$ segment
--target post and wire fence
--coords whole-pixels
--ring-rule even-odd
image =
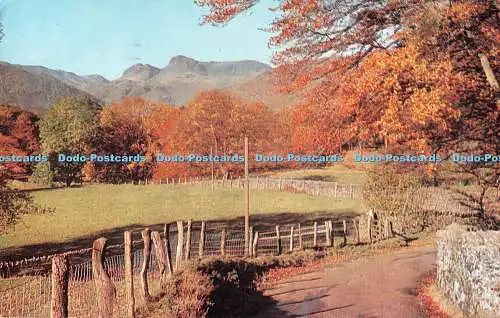
[[[225,225],[220,223],[200,221],[180,221],[166,225],[162,228],[145,229],[139,233],[124,232],[123,244],[108,245],[106,239],[102,238],[95,241],[92,247],[49,256],[14,262],[0,262],[0,317],[63,317],[67,316],[88,317],[132,317],[133,310],[144,305],[160,293],[162,284],[172,272],[181,267],[186,260],[218,256],[233,257],[260,257],[286,254],[294,251],[335,246],[335,240],[341,245],[347,242],[347,237],[354,244],[358,243],[359,233],[355,227],[345,227],[346,221],[321,219],[307,223],[251,227],[248,250],[245,254],[245,233],[243,225]]]

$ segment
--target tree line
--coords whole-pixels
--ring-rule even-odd
[[[163,102],[146,100],[139,97],[128,97],[105,106],[89,97],[63,97],[37,121],[35,116],[25,111],[15,110],[22,114],[11,129],[1,136],[4,143],[0,153],[22,155],[43,153],[49,161],[38,163],[11,163],[1,166],[11,172],[31,174],[34,182],[41,183],[63,182],[68,186],[75,182],[123,183],[151,179],[207,175],[213,171],[221,176],[242,172],[243,166],[240,162],[215,162],[213,166],[204,162],[191,162],[162,164],[156,162],[156,153],[173,154],[221,155],[230,156],[243,154],[244,137],[249,136],[252,154],[290,150],[289,139],[290,129],[286,111],[272,112],[263,103],[244,101],[223,90],[212,90],[200,93],[184,106],[175,107]],[[121,156],[140,155],[147,160],[108,164],[93,161],[83,162],[59,162],[58,157],[60,153],[78,155],[99,154]],[[270,164],[260,164],[254,169],[263,169]],[[3,106],[5,110],[14,111],[12,107]],[[10,140],[14,140],[18,143],[6,144]],[[31,121],[22,118],[30,115]],[[18,127],[25,127],[26,131]]]
[[[272,112],[262,103],[241,100],[226,92],[217,90],[199,93],[186,106],[175,108],[162,102],[154,102],[131,97],[104,107],[93,101],[77,101],[66,97],[51,109],[40,121],[40,150],[45,153],[70,152],[87,153],[91,151],[120,154],[140,153],[149,159],[145,163],[125,165],[87,165],[82,169],[75,164],[39,166],[37,176],[49,175],[56,180],[63,174],[67,182],[81,178],[103,182],[118,182],[146,178],[207,173],[208,165],[154,165],[151,160],[154,153],[166,149],[174,153],[223,154],[230,155],[241,151],[243,136],[248,135],[254,152],[292,152],[323,154],[341,153],[350,145],[362,145],[367,148],[381,148],[389,152],[439,153],[445,158],[456,152],[472,154],[499,153],[498,114],[498,83],[495,76],[498,72],[498,7],[496,1],[432,1],[426,0],[358,1],[282,0],[275,9],[279,13],[268,29],[271,35],[269,44],[277,49],[273,59],[278,89],[302,96],[295,105],[278,112]],[[196,0],[196,4],[209,10],[203,22],[217,25],[225,23],[257,4],[259,0],[235,1]],[[498,181],[498,166],[464,165],[453,168],[472,175],[484,186],[494,186]],[[238,171],[239,165],[217,163],[217,172],[225,175]],[[418,168],[438,181],[438,164]]]

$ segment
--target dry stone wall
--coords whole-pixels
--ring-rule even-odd
[[[500,231],[486,231],[470,232],[464,227],[453,223],[445,229],[438,232],[437,263],[437,277],[438,285],[445,297],[461,309],[466,317],[500,317]]]

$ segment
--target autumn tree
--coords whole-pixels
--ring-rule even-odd
[[[173,108],[175,107],[166,106],[157,110],[152,114],[151,123],[153,134],[156,138],[152,146],[155,154],[183,154],[187,152],[186,147],[184,129],[186,122],[187,109],[183,107]],[[154,169],[154,178],[157,179],[174,177],[185,176],[189,173],[189,165],[181,163],[165,163],[157,162]],[[199,175],[199,171],[195,171]]]
[[[468,154],[494,154],[500,151],[500,142],[498,126],[500,105],[498,97],[499,91],[497,79],[498,70],[499,24],[500,26],[499,9],[497,1],[478,0],[480,1],[456,1],[451,5],[434,14],[439,17],[439,24],[427,28],[428,41],[421,41],[421,50],[430,58],[444,51],[449,56],[454,72],[460,73],[464,78],[465,85],[457,88],[456,93],[458,100],[455,105],[460,111],[461,115],[452,132],[449,139],[442,145],[451,151]],[[476,203],[472,207],[476,209],[484,216],[487,209],[488,200],[487,191],[491,188],[499,187],[500,164],[489,162],[452,166],[452,174],[448,172],[440,176],[449,179],[448,175],[462,175],[462,179],[473,177],[474,183],[480,187],[479,193],[468,193],[461,191],[467,200]],[[419,30],[421,35],[425,30]]]
[[[153,133],[152,123],[151,119],[154,113],[164,107],[169,106],[158,102],[153,102],[147,101],[139,97],[127,97],[122,100],[106,106],[101,113],[100,120],[102,131],[99,141],[99,153],[105,154],[124,155],[142,155],[147,157],[146,162],[131,162],[118,164],[114,163],[94,164],[94,179],[103,182],[119,183],[133,180],[136,182],[151,177],[153,166],[152,167],[153,157],[152,148],[156,138]]]
[[[222,90],[213,90],[200,93],[194,97],[188,105],[183,133],[186,150],[192,153],[208,155],[212,152],[217,155],[234,156],[243,154],[244,137],[248,136],[253,154],[257,151],[265,151],[269,146],[269,139],[272,128],[272,116],[266,105],[258,102],[245,102]],[[222,175],[226,175],[231,170],[241,170],[241,163],[219,163],[215,164]]]
[[[9,156],[20,156],[24,157],[35,154],[38,150],[37,129],[35,124],[37,117],[33,114],[11,106],[5,105],[0,105],[0,156],[4,157]],[[49,211],[35,204],[31,196],[27,193],[9,187],[8,181],[16,178],[17,176],[29,173],[32,164],[25,162],[2,162],[0,165],[0,234],[3,234],[10,230],[21,218],[25,214],[41,213]]]
[[[36,154],[39,149],[38,130],[36,123],[38,117],[32,113],[7,105],[0,105],[0,155],[9,155],[24,156]],[[2,162],[0,169],[1,179],[6,179],[31,173],[32,163],[26,162]]]
[[[99,115],[102,106],[97,102],[90,98],[86,97],[62,97],[55,105],[50,108],[40,121],[40,130],[41,148],[44,154],[49,155],[50,169],[54,174],[54,181],[63,181],[68,187],[73,182],[81,179],[81,170],[84,163],[78,162],[58,162],[58,154],[77,155],[89,155],[96,147],[96,139],[99,134],[100,127],[99,122]]]
[[[476,135],[495,135],[490,124],[495,122],[495,109],[491,91],[481,89],[488,84],[482,71],[478,54],[484,54],[491,58],[494,70],[497,64],[494,58],[498,49],[498,7],[495,1],[455,1],[451,2],[435,1],[331,1],[307,0],[292,1],[282,0],[275,10],[280,13],[268,29],[272,32],[270,44],[278,49],[273,60],[285,77],[292,80],[291,89],[312,88],[308,103],[322,108],[328,100],[337,100],[328,112],[341,112],[340,118],[332,118],[332,122],[342,121],[351,122],[353,113],[353,103],[366,110],[365,120],[375,122],[379,127],[369,126],[367,131],[379,132],[386,143],[397,137],[397,122],[391,123],[395,115],[422,123],[426,118],[430,120],[439,111],[449,115],[439,114],[446,123],[441,122],[449,131],[455,125],[463,127],[462,119],[471,117],[459,103],[459,99],[467,105],[481,97],[486,100],[490,110],[483,114],[477,114],[482,107],[475,107],[474,112],[482,118],[482,123],[466,129]],[[223,24],[256,4],[259,0],[235,1],[197,0],[197,4],[210,10],[204,18],[204,23]],[[415,108],[409,113],[400,115],[400,110],[406,112],[406,106],[397,111],[394,102],[397,98],[413,105],[420,104],[420,108]],[[391,97],[393,105],[385,111],[374,106],[365,106],[371,102],[385,104]],[[419,63],[431,68],[430,74],[425,74],[424,68]],[[345,107],[343,98],[350,97],[352,90],[355,96],[348,99]],[[474,138],[463,131],[463,135],[467,139]],[[358,119],[363,116],[359,111],[355,114]],[[394,88],[401,97],[393,96]],[[418,142],[426,143],[421,135]],[[428,111],[425,106],[428,102],[431,106]],[[431,126],[440,124],[431,120]],[[339,89],[344,91],[338,99]],[[459,110],[461,119],[456,121]],[[458,110],[450,111],[450,105]],[[406,131],[413,130],[410,124]],[[473,78],[466,78],[470,73]],[[371,113],[375,118],[369,119]]]
[[[400,45],[398,40],[389,37],[400,30],[406,14],[424,2],[416,0],[412,1],[383,1],[371,0],[367,1],[321,0],[280,0],[277,5],[270,8],[276,13],[276,18],[267,29],[271,34],[269,45],[279,50],[274,54],[273,63],[278,66],[287,66],[279,69],[287,74],[283,79],[289,81],[291,90],[301,88],[318,80],[331,79],[347,68],[355,66],[361,60],[372,52],[378,50],[385,50]],[[203,18],[203,23],[218,25],[225,23],[256,5],[261,0],[230,0],[226,1],[210,0],[195,0],[196,5],[210,9],[208,13]],[[343,59],[347,55],[350,59]]]
[[[474,93],[475,89],[488,84],[482,74],[478,53],[485,54],[492,59],[494,68],[498,37],[498,7],[495,1],[455,1],[451,2],[435,1],[358,1],[282,0],[275,9],[278,15],[268,29],[272,33],[269,44],[278,49],[274,57],[274,62],[291,90],[309,88],[310,94],[307,102],[296,115],[298,126],[297,139],[307,136],[313,145],[318,139],[318,134],[331,136],[335,127],[350,126],[356,115],[357,122],[364,115],[364,121],[371,121],[380,127],[367,125],[365,131],[378,133],[377,139],[396,144],[402,129],[411,132],[414,124],[397,128],[397,122],[391,122],[397,114],[402,120],[413,119],[423,125],[424,116],[429,120],[430,129],[435,125],[441,129],[438,133],[441,137],[444,129],[451,134],[452,126],[461,126],[462,120],[457,120],[457,111],[450,113],[450,105],[459,110],[462,118],[470,117],[458,104],[459,95],[468,94],[468,105],[480,96],[494,102],[491,92]],[[258,0],[235,1],[197,0],[198,5],[209,8],[209,13],[204,16],[204,23],[223,24],[257,4]],[[491,137],[493,131],[490,127],[495,115],[491,106],[486,113],[478,114],[480,106],[474,110],[475,115],[480,115],[483,123],[474,126],[474,135],[480,136],[479,130]],[[308,114],[321,112],[315,118],[328,118],[333,124],[329,127],[313,127],[305,124],[304,119],[314,122]],[[420,102],[420,109],[413,107],[412,113],[401,114],[393,102],[403,98],[415,105]],[[376,99],[388,101],[395,87],[401,97],[391,96],[392,109],[379,109],[375,106],[366,106],[369,102],[379,103]],[[464,75],[475,73],[472,80],[483,84],[470,88],[468,80]],[[431,117],[442,110],[440,106],[444,107],[441,124],[432,121]],[[417,136],[420,148],[433,142],[422,138],[435,136]],[[422,67],[417,69],[420,62],[433,68],[431,74],[426,74]],[[353,109],[356,99],[360,102],[357,107],[366,109],[365,115]],[[327,145],[342,143],[338,138],[327,138]],[[432,112],[425,109],[425,103],[431,103]],[[352,90],[357,97],[350,98]],[[347,138],[351,138],[353,132],[349,131]],[[364,133],[362,128],[355,133]],[[381,85],[387,79],[389,83]],[[349,97],[345,104],[344,97]],[[399,109],[406,112],[406,107]]]

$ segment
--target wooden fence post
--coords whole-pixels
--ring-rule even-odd
[[[108,275],[104,267],[105,251],[106,253],[107,242],[106,238],[99,238],[93,242],[92,260],[93,278],[96,290],[99,318],[105,318],[112,317],[114,304],[116,295],[116,288]]]
[[[326,244],[329,248],[331,245],[331,233],[329,225],[329,221],[325,221],[325,232],[326,240]]]
[[[299,250],[303,250],[303,241],[302,237],[301,226],[299,222],[298,227],[299,243]]]
[[[183,221],[177,221],[177,242],[176,257],[175,268],[177,271],[180,267],[182,262],[183,245],[184,236],[184,232]]]
[[[367,224],[368,228],[368,232],[369,240],[370,244],[373,243],[372,234],[372,218],[369,214],[368,216],[368,220]]]
[[[220,243],[221,255],[223,256],[225,255],[225,251],[226,235],[226,230],[224,227],[221,232],[221,239]]]
[[[294,248],[294,243],[293,245],[294,241],[293,242],[294,234],[294,228],[292,225],[290,231],[290,236],[289,251],[292,252]]]
[[[151,234],[149,228],[145,228],[141,233],[142,238],[144,243],[143,254],[143,262],[140,274],[140,278],[141,292],[144,302],[147,302],[151,300],[151,296],[150,296],[147,276],[151,255]]]
[[[249,243],[250,241],[248,254],[251,258],[252,254],[252,244],[251,244],[253,241],[253,234],[254,236],[253,230],[253,226],[250,226],[249,231]]]
[[[358,224],[355,218],[352,219],[355,231],[356,243],[357,244],[361,243],[360,242],[360,234]]]
[[[165,249],[166,254],[166,258],[167,266],[169,271],[169,275],[173,273],[171,252],[170,241],[170,226],[169,224],[165,224],[164,227],[164,242],[166,250]]]
[[[199,244],[199,248],[198,253],[199,251],[199,256],[201,259],[204,255],[205,236],[205,221],[202,221],[201,225],[200,234]]]
[[[334,245],[334,234],[333,221],[331,220],[329,220],[329,226],[330,234],[329,232],[331,239],[331,247],[334,247],[335,243]]]
[[[161,239],[160,233],[156,231],[152,231],[151,235],[155,249],[156,259],[157,263],[160,273],[160,286],[164,286],[168,276],[167,270],[168,266],[166,260],[166,258],[165,247]]]
[[[343,245],[346,246],[347,246],[347,227],[346,220],[341,221],[343,222]]]
[[[277,250],[277,255],[280,255],[281,253],[281,241],[280,234],[279,225],[276,225],[276,234]]]
[[[51,277],[52,281],[51,294],[51,307],[50,318],[63,318],[68,317],[68,293],[69,271],[69,262],[67,256],[61,255],[55,255],[52,259],[52,272]]]
[[[258,232],[259,231],[255,232],[255,234],[253,242],[252,251],[252,255],[253,257],[257,257],[257,252],[258,236]]]
[[[133,266],[134,256],[132,252],[132,233],[129,231],[124,231],[124,245],[125,259],[124,263],[125,271],[125,289],[126,303],[127,317],[135,318],[135,301],[133,279]]]
[[[314,222],[313,227],[314,232],[313,235],[313,245],[315,249],[317,246],[317,222]]]
[[[186,236],[185,253],[185,258],[187,261],[190,257],[191,243],[191,236],[192,220],[188,220],[187,223],[187,232]]]

